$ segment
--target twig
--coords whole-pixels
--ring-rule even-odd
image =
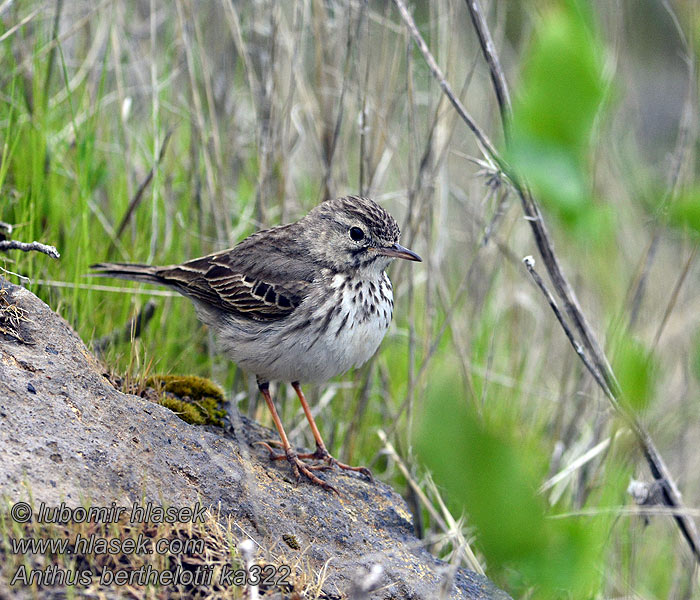
[[[652,345],[652,349],[656,348],[670,316],[675,307],[682,287],[687,277],[692,263],[697,255],[699,246],[696,242],[683,268],[673,289],[661,322],[658,327]]]
[[[443,92],[453,105],[457,112],[477,138],[480,149],[486,158],[500,163],[502,160],[490,140],[454,93],[423,39],[403,0],[394,0],[397,7],[416,44],[423,56],[433,76],[438,82]]]
[[[560,267],[539,209],[529,189],[511,174],[510,179],[520,198],[526,215],[530,223],[539,250],[556,291],[563,302],[567,313],[581,336],[584,344],[592,359],[598,373],[596,380],[608,397],[618,414],[624,418],[633,430],[640,445],[651,472],[655,478],[661,480],[666,505],[679,509],[679,513],[674,517],[684,538],[688,543],[697,561],[700,562],[700,538],[694,521],[683,513],[683,506],[680,493],[660,454],[648,433],[633,413],[620,405],[621,390],[607,358],[585,318],[574,292]],[[477,29],[483,54],[486,58],[489,65],[499,63],[492,55],[496,50],[483,38],[479,29]],[[589,361],[584,361],[590,372]]]
[[[490,32],[478,0],[466,0],[469,11],[474,27],[477,32],[480,43],[485,47],[483,53],[488,65],[492,81],[500,110],[502,123],[506,137],[508,137],[508,128],[510,121],[512,110],[511,102],[507,84]]]
[[[130,202],[126,212],[120,223],[115,235],[115,240],[119,239],[131,218],[135,210],[140,203],[146,188],[154,176],[157,169],[163,158],[170,138],[173,132],[170,129],[166,134],[160,149],[159,154],[155,163],[151,168],[149,172],[140,185]]]
[[[556,317],[572,346],[588,370],[602,389],[611,397],[610,391],[596,368],[589,359],[580,343],[576,339],[572,330],[558,306],[557,302],[534,267],[535,262],[532,256],[526,256],[522,261],[538,287],[546,298]]]
[[[526,266],[540,288],[547,298],[558,320],[562,326],[569,340],[584,364],[605,393],[617,413],[634,432],[652,474],[662,487],[664,501],[664,505],[678,510],[674,517],[683,536],[688,543],[696,559],[700,563],[700,542],[694,521],[685,512],[680,493],[664,461],[648,433],[633,413],[619,403],[619,396],[605,384],[599,372],[593,366],[574,337],[568,324],[564,319],[552,295],[546,287],[540,277],[534,270],[534,260],[527,256],[524,260]]]
[[[14,276],[18,278],[23,286],[26,285],[30,284],[31,282],[30,278],[27,277],[15,272],[9,270],[2,267],[0,267],[0,272],[5,274]]]
[[[15,250],[20,250],[26,252],[35,251],[43,253],[55,259],[60,258],[60,254],[55,247],[41,243],[36,241],[29,243],[12,240],[4,240],[0,242],[0,251]]]

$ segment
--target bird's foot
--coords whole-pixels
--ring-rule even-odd
[[[286,459],[290,464],[296,480],[299,481],[302,475],[306,477],[312,483],[332,492],[338,493],[337,489],[321,479],[312,472],[319,470],[328,470],[332,468],[331,464],[317,465],[307,465],[302,459],[307,459],[312,457],[313,455],[309,453],[305,454],[298,454],[291,448],[283,452],[275,452],[271,446],[265,442],[260,441],[255,444],[263,446],[268,450],[270,460],[281,460]]]
[[[367,477],[370,482],[374,482],[372,474],[369,468],[362,466],[351,466],[339,461],[330,454],[325,447],[317,445],[316,452],[298,456],[322,461],[328,464],[321,466],[327,468],[333,468],[337,467],[344,470],[358,472]]]
[[[345,470],[357,472],[365,476],[371,482],[375,482],[370,469],[364,466],[351,466],[339,461],[330,454],[324,446],[317,446],[316,450],[312,453],[302,453],[298,454],[294,452],[296,459],[300,462],[303,460],[316,460],[321,461],[325,464],[315,465],[310,465],[303,463],[305,468],[310,471],[323,470],[328,470],[338,468]],[[261,441],[255,443],[258,445],[262,445],[268,450],[270,460],[289,460],[287,452],[277,452],[272,448],[270,444],[277,446],[283,446],[278,440],[270,440],[269,443]]]

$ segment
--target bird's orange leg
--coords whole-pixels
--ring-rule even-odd
[[[371,472],[368,468],[363,466],[355,467],[342,463],[330,455],[322,439],[308,404],[303,393],[299,382],[292,382],[292,385],[299,399],[309,424],[316,443],[316,452],[309,454],[299,455],[300,458],[310,458],[322,460],[332,467],[336,466],[344,470],[359,472],[368,477],[369,481],[374,481]]]
[[[266,447],[270,453],[270,458],[276,460],[285,458],[290,464],[296,479],[299,480],[302,474],[313,483],[322,487],[327,490],[337,492],[335,488],[318,477],[313,473],[314,467],[310,467],[305,464],[290,444],[283,426],[271,397],[269,390],[269,383],[265,382],[259,382],[258,387],[263,396],[272,415],[273,420],[280,436],[284,454],[279,454],[274,452],[266,442],[257,442]]]

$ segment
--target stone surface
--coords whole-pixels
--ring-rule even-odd
[[[191,507],[198,501],[220,509],[220,514],[232,516],[242,535],[248,535],[267,549],[283,543],[282,536],[294,535],[312,568],[327,571],[323,591],[330,597],[345,597],[353,582],[378,563],[384,571],[381,588],[368,598],[436,599],[448,571],[447,566],[427,552],[413,534],[410,514],[402,498],[381,481],[373,485],[360,477],[334,471],[323,475],[341,492],[339,496],[305,483],[293,483],[287,463],[270,463],[265,452],[251,444],[257,440],[275,438],[273,433],[240,417],[232,433],[187,424],[165,408],[142,398],[118,392],[102,374],[102,368],[68,324],[31,293],[0,278],[3,296],[12,305],[26,311],[15,337],[0,333],[0,493],[12,501],[28,500],[30,488],[35,503],[78,505],[82,503],[131,505],[135,500]],[[455,598],[508,598],[484,577],[458,568],[448,597]]]

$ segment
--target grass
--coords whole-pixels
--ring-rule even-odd
[[[546,597],[568,590],[572,597],[700,597],[689,554],[670,518],[609,517],[609,509],[632,504],[625,491],[630,478],[650,479],[636,447],[623,436],[604,399],[582,367],[520,261],[535,248],[518,204],[473,161],[479,150],[433,81],[391,3],[268,3],[46,2],[0,3],[0,220],[14,224],[13,238],[56,245],[62,256],[57,262],[37,253],[0,254],[0,267],[28,278],[27,286],[67,319],[88,343],[122,330],[150,298],[156,302],[153,318],[134,341],[115,336],[102,355],[108,367],[136,382],[153,373],[200,375],[218,382],[243,413],[272,425],[252,379],[221,356],[187,300],[143,286],[87,278],[88,264],[108,260],[169,264],[228,247],[255,230],[299,218],[323,198],[349,193],[367,193],[387,207],[402,223],[402,243],[424,256],[423,265],[394,265],[390,271],[397,301],[395,319],[379,354],[363,368],[307,392],[328,447],[342,461],[366,465],[415,503],[417,520],[434,552],[483,571],[515,596]],[[679,483],[688,507],[698,506],[698,368],[692,358],[698,354],[696,238],[676,225],[693,224],[697,106],[692,95],[687,128],[681,127],[688,70],[682,58],[688,54],[668,11],[649,0],[645,19],[631,6],[595,6],[600,56],[586,53],[588,69],[603,68],[608,87],[595,88],[581,129],[589,144],[567,139],[554,157],[575,170],[579,196],[545,198],[545,219],[588,319],[632,387],[644,395],[644,405],[635,405]],[[492,90],[463,3],[448,0],[415,5],[414,18],[444,72],[478,122],[498,141],[501,129]],[[555,34],[541,35],[556,2],[490,3],[489,23],[514,92],[530,119],[543,104],[536,96],[552,80],[536,72],[562,41]],[[282,418],[297,445],[314,445],[292,389],[282,384],[275,391]],[[579,583],[548,568],[552,555],[578,557],[595,576]],[[591,449],[613,438],[611,446],[568,474],[545,494],[535,493],[542,483]],[[543,195],[559,175],[535,153],[531,173]],[[683,31],[697,30],[698,13],[691,5],[679,4],[677,18]],[[452,484],[466,474],[481,487],[478,498]],[[547,105],[563,128],[569,123],[569,103]],[[383,429],[407,472],[389,457],[378,430]],[[450,423],[464,440],[459,454],[447,443]],[[483,520],[488,509],[515,512],[516,519]],[[666,212],[678,189],[688,210]],[[596,515],[555,520],[550,517],[580,511]],[[457,471],[440,474],[439,461],[454,465]],[[636,376],[653,364],[653,379]],[[589,219],[586,202],[602,209]],[[481,470],[459,468],[478,459]],[[479,454],[478,439],[493,452]],[[431,507],[416,498],[422,488]],[[465,539],[476,553],[470,561]]]

